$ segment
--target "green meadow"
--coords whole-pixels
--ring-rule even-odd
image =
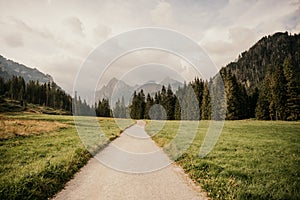
[[[98,143],[88,143],[82,144],[83,139],[79,137],[74,123],[73,116],[66,116],[23,113],[9,114],[1,115],[0,130],[0,199],[47,199],[55,194],[64,187],[65,183],[72,178],[75,173],[83,166],[87,163],[93,153],[97,152],[112,140],[119,136],[123,129],[134,122],[130,120],[119,120],[117,124],[114,119],[104,118],[98,118],[99,126],[106,135],[100,140],[94,140]],[[80,127],[88,127],[88,117],[81,117],[81,123]],[[88,130],[82,138],[92,141],[93,136],[90,136]],[[85,145],[89,147],[90,152],[86,149]]]
[[[300,199],[300,122],[267,121],[243,120],[241,121],[226,121],[222,133],[212,151],[204,158],[198,157],[200,148],[209,126],[209,121],[200,121],[199,126],[191,121],[148,121],[146,129],[158,145],[165,148],[166,152],[171,157],[181,149],[180,136],[177,140],[178,148],[168,146],[177,134],[190,137],[190,132],[196,131],[195,138],[182,155],[175,160],[196,183],[214,199]],[[68,116],[22,113],[0,114],[0,199],[48,199],[62,189],[67,181],[91,158],[91,154],[96,153],[107,145],[112,140],[118,137],[125,128],[133,124],[132,120],[119,119],[116,121],[110,118],[97,118],[98,127],[90,117],[78,117],[76,121],[79,126],[75,126],[73,116]],[[100,127],[105,137],[98,132]],[[77,130],[81,132],[78,136]]]
[[[195,137],[192,143],[189,147],[176,161],[195,182],[214,199],[295,199],[300,199],[300,122],[267,121],[243,120],[241,121],[226,121],[224,125],[223,131],[212,151],[204,158],[199,157],[199,150],[209,126],[209,121],[200,121]],[[172,121],[166,121],[164,125],[162,121],[148,121],[146,128],[147,131],[158,145],[162,147],[166,147],[174,138],[178,132],[179,125],[186,127],[179,131],[188,133],[192,130],[188,124],[196,122]],[[168,152],[168,148],[165,148],[168,155],[175,152]]]

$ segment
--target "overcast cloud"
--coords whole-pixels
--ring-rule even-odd
[[[278,31],[287,31],[293,33],[300,33],[300,2],[296,0],[244,0],[198,1],[194,0],[180,1],[182,0],[166,1],[157,0],[152,1],[146,0],[133,1],[115,0],[100,1],[66,0],[28,0],[20,1],[14,0],[8,1],[0,0],[0,54],[8,58],[24,64],[30,67],[35,67],[45,73],[52,75],[55,81],[70,93],[72,92],[74,79],[81,65],[93,49],[110,37],[123,32],[142,27],[161,27],[173,29],[186,35],[198,43],[207,53],[218,68],[237,58],[238,54],[246,50],[264,35],[272,34]]]

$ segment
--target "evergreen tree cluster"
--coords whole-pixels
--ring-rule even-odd
[[[300,120],[300,90],[299,77],[296,77],[295,68],[292,64],[291,58],[287,57],[284,61],[283,65],[278,65],[274,68],[269,67],[260,89],[255,88],[253,92],[247,92],[246,86],[240,82],[232,72],[230,68],[222,68],[220,71],[220,77],[215,77],[208,82],[197,78],[193,81],[181,87],[174,93],[169,85],[167,89],[163,85],[161,90],[155,93],[154,98],[148,93],[146,99],[143,90],[138,93],[134,92],[133,98],[130,107],[130,116],[134,119],[150,119],[185,120],[208,120],[213,119],[218,120],[222,119],[223,114],[229,120],[235,120],[246,119],[255,117],[262,120]],[[219,88],[224,82],[224,92]],[[150,112],[153,105],[161,105],[156,107]],[[212,104],[214,108],[212,111]]]
[[[275,69],[275,72],[272,72],[271,67],[268,68],[267,73],[263,81],[262,86],[259,93],[257,105],[256,110],[256,118],[266,120],[300,120],[300,89],[299,78],[296,73],[290,57],[287,57],[284,61],[283,65],[278,64]]]
[[[98,117],[112,117],[112,111],[108,99],[104,98],[103,99],[98,101],[94,106],[90,106],[84,99],[82,102],[80,95],[78,98],[77,96],[77,92],[75,92],[75,96],[73,102],[73,114],[79,116],[94,116],[96,115]]]
[[[139,93],[134,92],[134,93],[131,105],[129,106],[130,114],[131,118],[136,119],[159,119],[157,120],[166,119],[171,120],[175,119],[175,103],[176,99],[175,95],[174,95],[170,85],[169,85],[167,89],[163,85],[161,91],[156,92],[153,98],[150,94],[147,94],[147,95],[146,99],[144,93],[142,89]],[[161,105],[159,106],[153,106],[155,105]]]
[[[234,62],[229,63],[226,67],[230,69],[231,71],[236,77],[239,82],[245,86],[248,93],[252,93],[258,88],[260,89],[262,81],[263,81],[266,75],[268,70],[273,73],[276,69],[278,65],[283,65],[284,61],[287,57],[292,58],[291,63],[294,67],[295,76],[300,76],[300,34],[296,34],[292,35],[287,32],[283,33],[279,32],[269,36],[266,36],[261,39],[254,45],[248,50],[240,54],[239,58]]]
[[[122,95],[121,102],[119,98],[118,101],[116,103],[115,107],[113,111],[113,117],[118,118],[127,118],[128,116],[127,112],[127,108],[125,104],[124,96],[123,97]]]
[[[104,98],[101,100],[99,100],[98,105],[96,102],[95,107],[96,116],[101,117],[111,117],[112,115],[112,111],[109,104],[109,100]]]
[[[226,88],[227,104],[227,118],[232,119],[255,118],[265,120],[299,120],[300,108],[300,102],[299,98],[300,90],[300,34],[293,35],[286,33],[276,33],[273,35],[264,37],[248,50],[242,53],[236,62],[232,62],[225,67],[221,69],[220,73],[223,79]],[[240,109],[242,112],[238,113]]]
[[[206,113],[210,111],[210,97],[208,87],[208,83],[198,78],[197,78],[192,82],[187,85],[186,82],[183,87],[179,87],[175,94],[169,84],[167,88],[163,85],[161,90],[155,93],[153,97],[148,93],[146,97],[142,89],[139,93],[134,92],[133,98],[130,107],[129,105],[130,114],[131,118],[136,119],[155,119],[160,120],[164,119],[169,120],[199,120],[200,118],[205,119],[210,119],[210,114]],[[200,113],[203,112],[203,115]]]
[[[145,104],[146,106],[145,100],[145,96],[143,90],[142,90],[137,94],[135,90],[133,95],[132,102],[132,103],[130,107],[130,115],[132,119],[143,119],[145,115]]]
[[[73,115],[80,116],[95,116],[95,109],[94,107],[90,107],[90,105],[88,105],[85,99],[82,102],[80,95],[78,98],[77,96],[77,92],[75,92],[75,95],[73,101]]]
[[[251,101],[255,101],[253,104],[255,105],[256,103],[256,99],[253,99],[254,97],[248,95],[245,88],[241,83],[237,81],[236,77],[231,72],[229,68],[223,68],[220,72],[220,74],[223,80],[225,89],[226,99],[226,119],[230,120],[234,120],[243,119],[254,117],[255,113],[255,107],[253,108],[250,106],[252,105]]]
[[[50,107],[56,109],[60,109],[71,112],[72,108],[72,100],[71,96],[67,94],[57,86],[54,82],[41,84],[37,81],[30,81],[26,84],[23,78],[14,76],[12,78],[5,81],[1,76],[0,79],[0,96],[14,100],[20,101],[21,106],[26,106],[26,103],[30,103]]]

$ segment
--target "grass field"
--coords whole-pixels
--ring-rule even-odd
[[[64,184],[87,162],[91,155],[86,149],[79,137],[76,130],[72,116],[60,116],[23,113],[19,114],[0,115],[0,199],[47,199],[63,188]],[[93,153],[102,148],[111,140],[117,137],[125,127],[134,122],[127,120],[120,120],[117,125],[113,119],[99,118],[98,122],[107,139],[97,140],[92,149]],[[87,126],[83,123],[87,118],[81,116],[82,126]],[[92,136],[87,133],[89,140],[92,140]]]
[[[300,122],[264,121],[244,120],[242,121],[226,121],[223,131],[213,151],[204,158],[198,156],[200,147],[202,143],[209,125],[209,121],[201,121],[198,127],[196,136],[188,150],[180,157],[176,161],[196,183],[200,184],[205,191],[214,199],[300,199]],[[190,122],[168,121],[163,125],[161,121],[153,121],[146,126],[147,131],[159,146],[164,146],[170,142],[177,133],[180,122],[185,127],[186,134],[190,131],[188,127]]]

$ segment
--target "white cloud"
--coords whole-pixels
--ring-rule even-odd
[[[4,35],[4,40],[7,45],[14,48],[15,47],[20,47],[24,45],[23,43],[23,39],[21,35],[17,33],[12,33],[14,34],[9,34],[5,36]]]
[[[112,31],[110,27],[103,24],[99,24],[93,29],[93,33],[94,35],[95,41],[100,41],[104,39],[108,38],[111,33],[111,31]]]
[[[158,3],[154,9],[150,11],[152,20],[155,25],[163,26],[167,26],[174,23],[173,18],[172,7],[170,3],[163,1],[159,2]]]
[[[286,2],[278,1],[255,1],[257,0],[249,1],[232,0],[225,7],[220,10],[218,18],[219,22],[207,31],[204,38],[200,43],[204,46],[209,55],[219,67],[223,66],[237,58],[240,53],[248,49],[263,36],[272,34],[278,31],[289,31],[294,33],[298,31],[295,27],[298,22],[292,20],[288,20],[291,24],[287,27],[287,20],[282,21],[288,16],[292,18],[296,16],[295,11],[299,5],[295,6],[293,2],[285,1]]]
[[[66,25],[69,30],[72,31],[69,33],[79,35],[81,36],[84,36],[84,28],[82,23],[79,18],[75,17],[69,17],[63,21],[63,25]]]
[[[300,32],[300,6],[295,5],[296,8],[297,6],[297,9],[293,11],[295,12],[289,13],[280,21],[280,22],[284,24],[286,29],[289,30],[293,31],[294,32]]]
[[[220,67],[227,63],[228,63],[236,59],[240,53],[246,50],[256,42],[256,34],[250,29],[242,27],[234,27],[229,29],[226,35],[228,39],[226,40],[222,40],[218,39],[212,40],[204,44],[204,46],[207,51],[214,61],[217,66]]]

